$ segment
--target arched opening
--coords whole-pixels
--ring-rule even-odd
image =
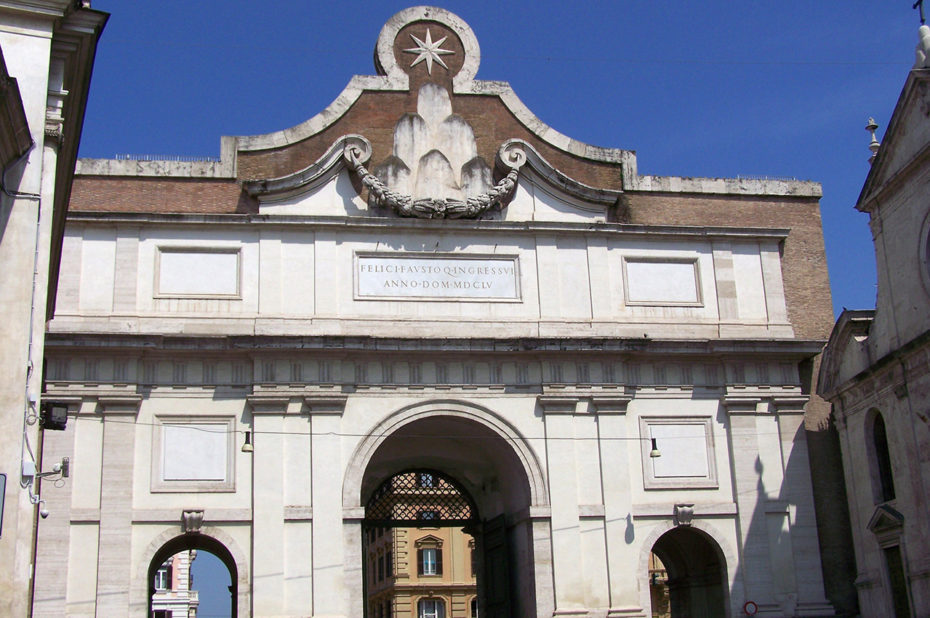
[[[663,534],[651,549],[655,559],[650,558],[650,591],[652,599],[664,600],[662,613],[656,614],[656,602],[653,600],[653,615],[662,615],[672,618],[716,618],[727,616],[727,578],[725,561],[719,546],[706,533],[690,527],[680,526]]]
[[[148,590],[147,615],[151,618],[176,618],[201,615],[209,608],[209,615],[214,615],[213,607],[230,616],[238,616],[238,574],[234,559],[225,546],[217,540],[202,534],[192,533],[175,537],[158,550],[150,563],[147,574]],[[206,601],[206,606],[201,607],[201,601]],[[195,576],[199,570],[203,576]]]
[[[477,591],[477,574],[469,554],[479,522],[473,501],[455,480],[436,470],[419,469],[398,473],[383,482],[372,495],[366,506],[366,516],[363,526],[363,554],[366,560],[365,583],[368,616],[372,618],[409,615],[411,607],[418,618],[458,618],[457,610]]]
[[[509,440],[485,425],[461,416],[432,415],[403,424],[385,437],[368,459],[361,485],[361,500],[366,506],[362,529],[367,617],[398,616],[443,616],[447,618],[468,618],[474,612],[488,618],[535,613],[535,582],[532,532],[527,515],[531,501],[528,477]],[[449,580],[455,581],[453,588],[445,588]]]
[[[873,485],[876,502],[887,502],[895,498],[894,480],[886,427],[882,414],[873,409],[871,421],[871,443],[870,454]]]

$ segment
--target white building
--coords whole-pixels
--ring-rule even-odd
[[[89,9],[89,4],[67,0],[11,0],[0,3],[0,319],[0,493],[0,616],[26,616],[29,610],[35,543],[35,528],[40,512],[35,453],[39,447],[39,415],[42,399],[44,323],[52,316],[62,236],[97,40],[108,15]]]
[[[930,495],[930,337],[930,169],[930,128],[927,124],[928,94],[930,87],[930,27],[921,26],[916,65],[909,74],[881,145],[873,138],[875,158],[855,208],[869,214],[875,249],[878,277],[877,301],[875,310],[844,310],[825,349],[819,392],[833,403],[833,411],[840,433],[858,573],[856,581],[863,616],[930,616],[930,519],[927,514],[927,500]]]
[[[540,122],[505,83],[475,81],[480,58],[477,38],[464,21],[442,9],[419,7],[400,12],[385,25],[376,44],[377,76],[356,76],[329,108],[300,125],[267,135],[224,138],[220,162],[80,161],[64,245],[57,311],[47,337],[48,392],[72,408],[68,431],[46,434],[45,459],[73,458],[73,480],[46,496],[54,515],[40,527],[39,556],[67,556],[67,576],[37,581],[35,615],[144,615],[150,604],[148,582],[167,556],[185,549],[208,549],[229,566],[238,616],[365,616],[363,532],[369,525],[411,525],[410,519],[368,521],[365,508],[384,498],[394,476],[413,470],[446,475],[469,506],[468,517],[433,509],[411,518],[472,529],[480,556],[477,606],[481,616],[650,616],[649,559],[654,551],[668,571],[672,615],[738,616],[752,603],[761,615],[832,615],[824,588],[804,424],[825,419],[806,387],[832,319],[818,207],[820,185],[804,182],[640,176],[633,152],[580,144]],[[432,601],[410,606],[444,612]]]

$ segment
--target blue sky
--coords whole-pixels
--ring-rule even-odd
[[[822,2],[785,0],[756,2],[631,0],[622,2],[446,2],[441,5],[462,17],[475,31],[483,53],[478,78],[509,81],[520,98],[542,120],[571,137],[597,145],[637,150],[640,173],[689,176],[774,176],[814,180],[823,183],[822,211],[835,310],[875,306],[875,259],[865,216],[852,208],[868,170],[866,120],[874,115],[883,132],[911,65],[919,22],[910,0]],[[302,1],[136,2],[93,0],[94,7],[112,14],[99,46],[81,147],[83,157],[111,157],[118,153],[218,156],[220,136],[263,133],[290,127],[318,113],[337,97],[353,74],[374,74],[372,51],[383,23],[408,3],[343,1],[320,4]],[[201,616],[223,611],[229,595],[220,589],[221,606],[213,611],[204,597]]]
[[[852,209],[868,169],[866,120],[874,115],[883,132],[913,60],[919,22],[910,0],[820,2],[783,0],[762,2],[632,0],[621,2],[448,2],[441,5],[462,17],[475,31],[483,52],[478,78],[509,81],[518,95],[537,116],[561,132],[585,142],[637,151],[640,173],[689,176],[772,176],[814,180],[823,183],[822,211],[835,309],[874,307],[876,267],[866,216]],[[263,133],[290,127],[316,114],[336,98],[353,74],[374,74],[372,52],[380,27],[407,3],[344,1],[324,4],[278,0],[263,2],[126,2],[95,0],[92,6],[112,14],[99,46],[81,148],[81,157],[111,157],[118,153],[218,156],[220,136]]]

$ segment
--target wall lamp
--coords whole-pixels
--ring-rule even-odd
[[[661,457],[661,453],[657,445],[657,440],[653,437],[651,440],[651,450],[649,454],[650,458],[656,458]]]

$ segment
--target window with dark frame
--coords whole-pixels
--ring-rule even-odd
[[[442,575],[442,552],[441,548],[426,547],[418,550],[418,575],[423,576],[431,576]]]

